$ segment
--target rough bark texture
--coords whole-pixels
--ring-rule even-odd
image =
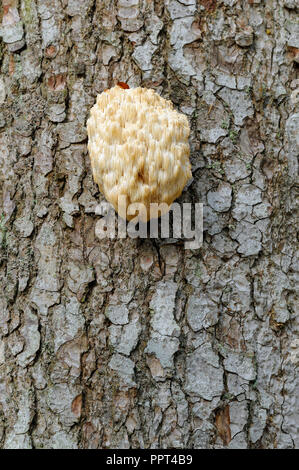
[[[2,20],[0,50],[0,197],[2,213],[0,231],[0,444],[2,448],[224,448],[293,448],[299,446],[298,415],[298,320],[295,315],[296,238],[295,197],[299,128],[298,23],[296,0],[157,0],[3,0],[0,15]],[[153,88],[190,117],[193,180],[179,201],[204,202],[204,242],[202,248],[193,252],[176,243],[164,244],[160,241],[131,239],[101,241],[95,237],[96,205],[103,199],[92,179],[86,144],[86,119],[98,93],[120,81]]]

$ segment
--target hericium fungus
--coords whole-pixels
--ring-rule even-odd
[[[179,197],[186,183],[191,177],[191,167],[189,159],[190,149],[188,141],[190,130],[187,117],[175,110],[171,102],[160,97],[154,90],[139,87],[130,90],[126,84],[121,82],[116,86],[103,92],[97,96],[96,104],[91,108],[90,116],[87,122],[88,146],[94,180],[105,197],[113,206],[116,211],[120,212],[118,205],[118,196],[125,196],[127,206],[134,203],[143,203],[146,208],[146,220],[150,219],[150,203],[166,203],[169,207],[175,199]],[[125,214],[129,221],[135,216]]]

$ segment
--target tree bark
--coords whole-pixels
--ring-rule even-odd
[[[0,447],[11,448],[293,448],[299,445],[298,414],[298,319],[296,315],[296,224],[295,205],[299,123],[298,30],[296,2],[292,0],[166,0],[2,0],[0,58],[0,214]],[[95,236],[96,207],[103,198],[93,180],[87,151],[86,120],[98,93],[119,81],[156,90],[189,117],[193,179],[179,200],[204,203],[204,241],[201,249],[189,250],[175,240],[131,239],[100,239]]]

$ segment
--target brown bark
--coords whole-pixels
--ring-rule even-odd
[[[295,372],[298,365],[298,320],[296,316],[296,236],[295,197],[298,149],[299,94],[296,2],[291,0],[156,1],[144,0],[2,0],[0,54],[0,302],[0,448],[291,448],[298,447],[298,384]],[[120,81],[154,89],[188,116],[192,130],[190,139],[193,180],[179,200],[204,203],[204,242],[201,249],[193,251],[174,241],[131,239],[99,240],[94,233],[99,216],[94,212],[102,197],[92,179],[86,143],[86,119],[98,93]]]

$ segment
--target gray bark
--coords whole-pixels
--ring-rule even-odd
[[[2,0],[0,53],[0,246],[0,447],[7,448],[293,448],[299,445],[298,416],[298,319],[296,315],[296,232],[295,204],[299,121],[298,36],[297,1],[287,0],[172,0],[164,1],[138,0]],[[204,243],[200,250],[191,251],[176,243],[166,245],[147,239],[100,240],[95,236],[96,206],[103,199],[92,179],[86,143],[85,121],[98,93],[120,81],[153,88],[189,117],[192,130],[190,139],[193,180],[180,200],[204,203]]]

